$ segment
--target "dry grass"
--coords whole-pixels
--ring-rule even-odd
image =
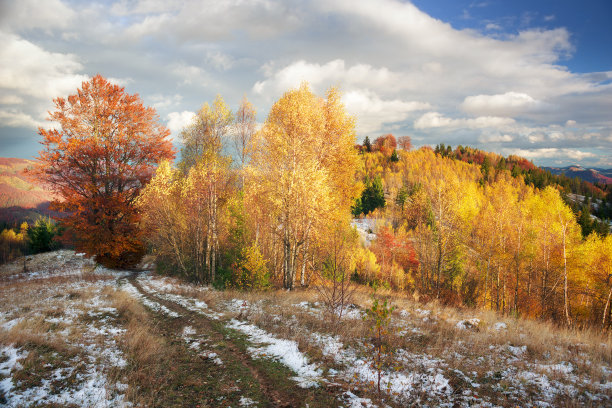
[[[123,340],[124,346],[130,357],[132,363],[136,368],[140,367],[144,367],[158,359],[162,353],[165,345],[163,339],[153,333],[156,332],[150,321],[150,315],[138,301],[125,292],[121,291],[117,291],[112,294],[112,305],[118,310],[120,318],[124,320],[124,323],[127,330]]]
[[[377,291],[376,296],[388,298],[397,308],[392,317],[392,333],[385,343],[398,352],[393,354],[388,366],[410,373],[429,375],[433,371],[443,373],[456,393],[469,389],[496,405],[515,406],[544,398],[541,389],[537,382],[522,379],[521,374],[536,376],[555,384],[554,405],[572,406],[569,390],[573,386],[584,398],[584,391],[600,396],[607,391],[597,386],[611,380],[606,374],[611,364],[611,335],[589,330],[580,330],[557,327],[547,322],[501,316],[491,311],[447,307],[436,302],[420,303],[406,296],[393,292]],[[150,286],[163,293],[172,293],[205,301],[212,310],[223,316],[223,320],[235,318],[248,321],[278,337],[295,341],[301,351],[326,371],[331,368],[341,371],[344,367],[330,355],[325,356],[316,334],[333,336],[359,357],[367,359],[371,351],[366,344],[371,336],[370,326],[356,314],[336,324],[327,315],[317,292],[313,290],[250,292],[210,290],[186,284],[174,279],[153,277],[158,282]],[[371,289],[360,287],[353,296],[353,301],[361,311],[371,306]],[[457,321],[478,318],[478,324],[470,329],[458,329]],[[420,402],[435,404],[436,399],[424,391]],[[477,390],[472,383],[479,383],[483,386]],[[589,404],[588,399],[582,398],[582,404]],[[562,370],[569,366],[570,375]],[[366,393],[375,400],[375,395]]]
[[[577,355],[591,363],[610,366],[612,362],[612,333],[602,333],[596,330],[559,327],[549,322],[501,316],[493,311],[447,307],[435,301],[423,304],[396,292],[378,290],[376,296],[388,298],[397,308],[393,315],[393,321],[398,330],[406,325],[424,334],[412,336],[396,336],[392,341],[406,349],[436,355],[444,351],[449,355],[455,352],[474,356],[491,354],[491,347],[526,346],[529,358],[545,361],[549,364],[555,364]],[[205,291],[181,287],[173,292],[183,296],[196,298],[205,301],[212,309],[223,310],[226,303],[234,299],[244,300],[257,308],[249,308],[248,316],[241,316],[266,329],[273,329],[283,337],[297,340],[300,344],[308,342],[300,338],[312,331],[337,335],[348,343],[369,336],[369,329],[366,323],[352,318],[349,324],[333,325],[331,319],[312,314],[295,305],[302,302],[314,303],[320,301],[318,293],[313,290],[298,290],[291,292],[281,290],[260,292],[220,291]],[[353,295],[353,302],[363,310],[371,305],[372,290],[361,286]],[[456,322],[477,317],[481,321],[474,330],[457,330]],[[281,322],[289,322],[294,315],[300,326],[287,324],[279,325],[270,319],[271,315],[278,316]],[[498,323],[504,323],[507,328],[498,330],[494,327]],[[227,313],[231,317],[239,317],[240,311]],[[430,311],[429,316],[421,315],[421,310]],[[401,311],[408,312],[409,318],[402,316]]]
[[[166,368],[172,365],[167,352],[167,345],[164,339],[160,337],[151,320],[151,316],[140,303],[127,293],[119,290],[110,293],[111,303],[118,311],[119,318],[126,330],[120,345],[127,357],[128,366],[125,372],[113,373],[117,376],[122,376],[123,381],[129,385],[125,397],[136,406],[154,406],[158,389],[155,385],[164,384],[167,380],[167,372]]]

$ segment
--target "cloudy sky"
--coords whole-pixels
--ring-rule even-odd
[[[563,166],[577,163],[585,166],[612,167],[612,7],[610,0],[538,0],[534,1],[392,0],[222,0],[202,1],[146,0],[140,1],[0,0],[0,156],[30,158],[39,151],[37,126],[48,126],[46,118],[54,97],[73,94],[83,81],[99,73],[125,86],[129,93],[138,93],[146,104],[154,107],[175,136],[202,104],[220,93],[233,109],[245,94],[257,108],[259,121],[264,121],[271,104],[287,90],[307,80],[319,95],[332,85],[341,87],[347,110],[357,118],[358,139],[389,133],[411,136],[415,145],[461,144],[505,154],[519,154],[541,165]]]

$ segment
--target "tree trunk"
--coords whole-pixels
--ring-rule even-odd
[[[210,222],[212,226],[211,230],[212,234],[212,240],[211,269],[210,273],[211,277],[211,283],[214,283],[216,275],[216,265],[218,244],[217,221],[217,201],[216,188],[213,189],[212,206],[212,216]]]
[[[307,258],[308,242],[307,240],[303,247],[302,256],[302,261],[303,259],[302,265],[300,281],[300,284],[302,287],[305,286],[305,274],[306,270]]]
[[[605,306],[602,319],[602,327],[605,328],[606,318],[608,313],[608,309],[610,304],[610,302],[612,295],[612,285],[608,294],[607,300]]]
[[[566,319],[568,326],[572,323],[571,322],[569,311],[568,287],[567,265],[566,246],[566,233],[567,225],[563,227],[563,248],[564,270],[564,311]]]

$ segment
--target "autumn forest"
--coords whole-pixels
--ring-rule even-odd
[[[50,130],[40,129],[43,148],[29,176],[48,185],[59,197],[53,208],[64,213],[53,233],[64,243],[93,256],[105,266],[123,268],[137,264],[146,252],[155,255],[158,272],[213,286],[249,291],[282,288],[316,287],[342,304],[348,286],[363,285],[399,292],[417,300],[435,300],[450,305],[491,309],[501,314],[551,320],[561,325],[612,327],[612,236],[604,219],[609,216],[610,191],[605,187],[549,176],[521,157],[505,157],[462,146],[413,149],[410,137],[387,135],[357,140],[354,118],[346,113],[339,90],[331,87],[324,96],[315,95],[306,84],[286,92],[272,107],[263,124],[256,123],[256,110],[245,97],[233,113],[221,96],[201,107],[194,119],[180,134],[181,149],[178,155],[152,107],[98,75],[71,96],[54,100],[56,110],[49,117],[60,126]],[[592,209],[599,211],[598,218],[591,216]]]

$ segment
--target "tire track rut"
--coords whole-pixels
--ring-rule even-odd
[[[156,302],[179,314],[178,318],[167,318],[173,322],[165,330],[174,327],[174,333],[169,334],[181,340],[179,327],[191,326],[197,329],[198,333],[205,333],[213,343],[225,345],[222,351],[216,350],[224,362],[232,360],[248,370],[252,378],[256,383],[266,401],[258,401],[258,406],[280,407],[325,406],[336,406],[340,403],[335,397],[323,391],[323,395],[316,395],[321,394],[321,390],[310,390],[303,389],[294,384],[279,384],[279,378],[274,378],[266,371],[231,339],[222,331],[223,323],[219,321],[215,321],[203,315],[190,310],[176,303],[155,295],[145,290],[136,278],[136,273],[128,278],[129,282],[146,298]],[[285,382],[290,382],[290,379],[285,379]]]

